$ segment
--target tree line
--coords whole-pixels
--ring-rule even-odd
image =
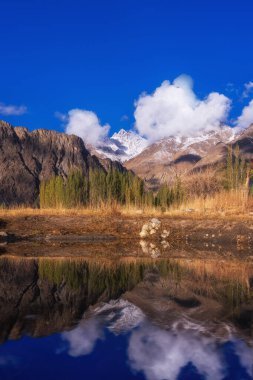
[[[164,183],[156,193],[145,189],[144,181],[130,171],[123,171],[113,168],[107,171],[95,168],[89,170],[88,174],[84,175],[81,170],[77,170],[70,173],[65,179],[61,176],[55,176],[45,181],[41,181],[40,188],[40,208],[73,208],[82,206],[96,208],[102,205],[111,205],[115,204],[139,207],[151,207],[155,206],[168,207],[174,203],[181,203],[185,195],[179,178],[172,187]]]
[[[163,183],[156,192],[148,191],[145,187],[144,181],[130,171],[121,171],[116,168],[112,168],[106,171],[100,168],[90,168],[85,176],[81,170],[76,170],[70,173],[66,179],[61,176],[55,176],[46,181],[42,181],[40,185],[40,208],[73,208],[82,206],[96,208],[102,205],[111,205],[115,204],[139,207],[156,207],[167,208],[174,204],[178,206],[186,200],[197,195],[192,194],[192,189],[187,189],[187,182],[185,183],[181,180],[180,176],[176,176],[172,184]],[[249,188],[249,180],[251,173],[250,165],[241,156],[238,144],[234,149],[231,145],[228,148],[226,164],[224,172],[224,178],[222,187],[229,191],[235,190],[242,187]],[[201,175],[202,181],[206,179]]]
[[[86,176],[81,170],[77,170],[70,173],[65,179],[61,176],[55,176],[50,179],[45,181],[41,181],[40,188],[40,208],[72,208],[82,206],[99,207],[103,204],[111,204],[115,203],[124,205],[128,205],[132,204],[139,207],[148,200],[150,194],[144,191],[144,181],[129,171],[122,171],[112,168],[107,172],[99,168],[91,168]]]

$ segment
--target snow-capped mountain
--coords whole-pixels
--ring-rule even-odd
[[[240,131],[236,128],[232,128],[228,126],[223,126],[210,130],[203,130],[189,136],[178,134],[164,138],[153,143],[149,143],[146,139],[131,131],[126,131],[122,129],[111,137],[103,141],[100,145],[95,148],[88,147],[93,155],[103,159],[108,158],[114,161],[120,161],[129,170],[133,171],[142,178],[154,188],[157,188],[161,182],[173,180],[175,175],[185,174],[194,168],[208,165],[219,160],[224,153],[223,151],[226,144],[236,141],[240,137]]]
[[[106,139],[102,142],[96,147],[92,147],[88,146],[88,147],[92,154],[94,154],[101,158],[109,158],[114,161],[116,160],[122,162],[126,161],[136,156],[142,152],[146,148],[148,144],[147,140],[143,138],[139,135],[134,132],[121,129],[118,133],[114,133],[112,137]]]
[[[125,151],[126,155],[130,158],[131,158],[139,154],[147,147],[148,143],[146,139],[135,133],[131,131],[126,131],[122,128],[118,133],[114,133],[112,137],[112,140],[116,140],[120,142],[120,144],[126,148]]]
[[[143,155],[143,156],[148,158],[149,161],[156,162],[170,161],[177,152],[184,152],[186,149],[188,154],[191,154],[201,156],[205,155],[210,148],[220,142],[227,143],[235,139],[238,132],[236,128],[224,126],[211,131],[203,131],[198,134],[191,136],[177,135],[164,138],[150,145],[147,140],[136,133],[132,131],[128,131],[121,129],[118,133],[114,133],[111,138],[107,138],[96,147],[88,146],[88,148],[92,153],[100,158],[108,158],[115,161],[125,162]]]
[[[126,168],[132,170],[138,175],[151,183],[155,186],[162,181],[168,181],[174,175],[179,172],[184,173],[191,169],[206,156],[216,148],[217,144],[226,144],[235,140],[238,135],[238,130],[227,126],[223,126],[210,131],[201,131],[197,134],[190,136],[177,135],[164,138],[146,147],[141,153],[125,163]]]

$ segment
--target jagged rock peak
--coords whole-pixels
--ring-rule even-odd
[[[102,166],[96,158],[92,157],[85,147],[82,139],[73,135],[68,135],[54,131],[43,129],[36,130],[29,132],[25,127],[13,127],[8,123],[0,120],[0,204],[21,204],[34,205],[38,200],[40,181],[50,178],[55,175],[60,175],[65,178],[71,171],[78,169],[82,170],[83,174],[87,176],[89,167],[98,167],[104,170]]]

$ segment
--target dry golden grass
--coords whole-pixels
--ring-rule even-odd
[[[103,205],[98,208],[85,207],[73,208],[59,208],[55,209],[51,208],[42,209],[23,206],[7,208],[0,208],[0,217],[11,216],[34,216],[38,215],[45,216],[61,215],[72,216],[78,215],[79,216],[85,215],[90,216],[92,215],[97,216],[112,216],[123,215],[127,216],[148,215],[161,215],[161,211],[160,208],[150,207],[141,208],[132,206],[127,206],[115,205],[111,206]]]
[[[253,212],[253,198],[248,196],[248,194],[243,190],[227,192],[228,191],[222,191],[210,196],[204,197],[197,197],[193,199],[187,200],[177,207],[171,207],[167,214],[174,216],[183,214],[193,218],[197,217],[224,218],[247,219],[252,219],[253,213],[251,214],[251,210]]]
[[[65,208],[53,209],[41,209],[21,206],[13,208],[0,208],[0,217],[13,216],[51,216],[55,215],[72,216],[115,216],[119,215],[133,217],[157,216],[191,218],[189,219],[202,218],[211,218],[228,219],[226,218],[249,220],[253,219],[253,197],[249,197],[246,191],[242,190],[228,192],[226,191],[221,191],[206,197],[200,196],[192,199],[188,199],[178,206],[174,205],[163,211],[161,207],[145,207],[123,206],[115,204],[111,206],[105,204],[98,208],[84,207],[69,209]]]

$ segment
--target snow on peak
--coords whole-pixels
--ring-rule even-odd
[[[130,131],[126,131],[122,128],[118,133],[114,133],[112,137],[112,140],[116,140],[120,142],[126,149],[125,151],[129,159],[133,157],[140,153],[143,149],[147,147],[148,143],[147,140],[142,137],[134,132]]]
[[[122,129],[118,132],[113,134],[111,138],[107,138],[96,148],[93,147],[93,153],[98,155],[103,158],[109,158],[114,161],[125,162],[137,156],[145,150],[148,152],[154,148],[156,152],[154,158],[159,161],[171,159],[175,152],[180,150],[191,149],[191,151],[194,155],[196,149],[201,156],[205,154],[210,147],[215,145],[220,142],[228,143],[234,140],[238,134],[238,130],[225,125],[212,130],[203,129],[203,130],[188,136],[180,134],[176,134],[159,140],[150,145],[147,140],[131,130],[129,131]]]
[[[144,150],[142,154],[145,159],[151,160],[156,162],[171,161],[175,155],[182,154],[192,154],[197,155],[202,157],[206,155],[210,149],[219,143],[228,143],[232,141],[236,138],[238,131],[236,128],[232,128],[228,126],[222,126],[212,130],[203,130],[198,132],[191,135],[187,135],[177,134],[169,137],[165,137],[162,139],[157,141]]]
[[[148,144],[147,140],[143,138],[136,133],[132,131],[128,131],[122,129],[118,132],[114,133],[112,137],[105,140],[97,147],[96,146],[96,151],[100,156],[109,158],[112,160],[116,160],[122,162],[126,161],[136,156],[142,152],[146,148]]]

